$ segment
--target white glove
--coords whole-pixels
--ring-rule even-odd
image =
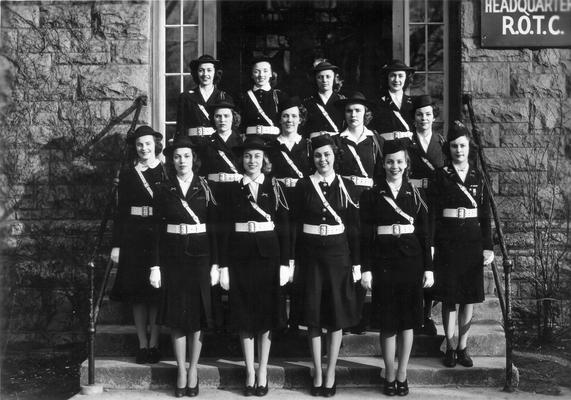
[[[220,281],[220,269],[218,264],[213,264],[210,271],[211,282],[211,286],[213,286],[217,285]]]
[[[361,265],[353,265],[352,268],[353,281],[356,282],[360,280],[362,275],[361,272]]]
[[[361,280],[361,284],[363,288],[367,290],[371,290],[372,288],[372,283],[373,279],[371,271],[366,271],[362,273]]]
[[[149,280],[151,285],[155,288],[160,288],[161,286],[161,274],[160,267],[158,266],[154,266],[149,270],[151,270]]]
[[[295,265],[295,260],[291,259],[293,260],[289,260],[289,265],[290,271],[289,282],[292,283],[294,279]]]
[[[110,254],[110,258],[113,263],[118,263],[119,259],[120,252],[120,248],[118,247],[113,247]]]
[[[220,282],[220,286],[225,290],[229,290],[230,286],[230,281],[229,276],[228,267],[224,267],[219,269],[220,275],[220,279],[219,277]]]
[[[434,275],[432,271],[426,271],[424,272],[423,281],[423,288],[429,288],[433,286],[434,282]]]
[[[434,259],[435,249],[435,247],[433,246],[431,246],[431,258]]]
[[[289,282],[290,276],[290,267],[285,265],[281,265],[280,268],[280,286],[283,286]]]
[[[491,250],[483,250],[483,256],[484,262],[483,260],[484,265],[488,265],[492,263],[494,259],[494,252]]]

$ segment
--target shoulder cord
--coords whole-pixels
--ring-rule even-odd
[[[276,199],[276,210],[278,209],[279,205],[281,205],[287,210],[289,210],[289,206],[286,198],[282,188],[279,184],[276,178],[272,178],[272,183],[274,192]]]
[[[345,196],[344,205],[346,207],[347,207],[347,203],[349,203],[358,209],[359,208],[359,204],[354,202],[349,194],[343,181],[341,176],[337,175],[338,181],[339,179],[339,184],[342,202],[343,200],[343,195]]]
[[[420,210],[420,207],[423,207],[427,213],[428,211],[428,207],[425,201],[423,200],[417,187],[411,184],[414,195],[415,203],[418,205],[417,212]]]
[[[199,178],[202,186],[205,192],[206,199],[206,203],[207,205],[210,201],[211,202],[215,205],[217,205],[217,203],[211,189],[208,184],[205,178],[201,176]]]

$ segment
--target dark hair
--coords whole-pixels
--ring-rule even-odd
[[[204,63],[197,64],[195,68],[191,68],[191,74],[192,78],[196,85],[199,85],[198,69],[200,65],[207,64],[212,64],[214,65],[215,73],[213,78],[213,82],[214,86],[217,86],[220,82],[222,78],[223,72],[220,68],[219,70],[216,65],[211,62],[202,62]]]
[[[405,154],[405,160],[407,164],[407,166],[404,171],[402,176],[408,179],[410,175],[411,171],[411,160],[410,155],[407,149],[403,147],[403,149],[398,151],[403,151]],[[386,155],[383,155],[381,172],[379,175],[386,179],[386,174],[384,168],[384,164],[386,159]],[[394,154],[396,153],[392,153],[390,154]]]
[[[339,72],[337,72],[333,71],[334,75],[334,81],[332,90],[334,93],[338,93],[341,89],[343,85],[343,80]],[[323,72],[322,71],[318,71],[313,73],[312,77],[312,81],[313,87],[315,91],[318,91],[316,76],[319,72]]]
[[[131,163],[136,163],[139,157],[136,148],[136,143],[137,139],[131,141],[128,146],[128,153],[127,158],[130,162]],[[159,156],[162,152],[163,148],[162,140],[156,136],[152,135],[153,138],[155,146],[155,156]]]
[[[468,161],[472,161],[475,156],[476,153],[471,150],[477,150],[477,146],[471,134],[470,135],[466,134],[467,135],[462,135],[466,137],[467,137],[469,142],[469,146]],[[446,159],[452,162],[452,159],[450,149],[450,140],[446,140],[443,144],[442,147],[443,154],[445,155]],[[459,136],[454,139],[455,140],[462,136]]]
[[[241,117],[239,113],[235,110],[231,108],[232,120],[232,130],[236,129],[240,126],[241,122]],[[214,115],[217,109],[213,110],[210,114],[210,122],[212,127],[216,128],[215,124]]]
[[[299,127],[301,127],[305,124],[307,117],[308,112],[307,111],[306,107],[302,104],[301,104],[299,105],[298,105],[300,120]],[[281,119],[281,113],[286,110],[282,110],[280,113],[280,121]],[[294,107],[289,107],[292,108]]]
[[[254,80],[252,78],[252,72],[255,65],[259,63],[264,62],[268,63],[271,67],[272,75],[269,80],[269,85],[270,83],[271,88],[275,88],[277,86],[278,82],[278,76],[277,72],[274,71],[274,68],[270,61],[265,60],[261,60],[251,64],[251,65],[249,77],[252,84],[254,84]]]
[[[432,104],[428,105],[414,109],[413,110],[412,114],[414,119],[417,110],[424,107],[431,106],[433,111],[434,118],[436,119],[439,115],[439,107],[435,104]]]
[[[269,158],[267,152],[262,150],[263,152],[263,161],[261,171],[264,174],[270,174],[272,170],[272,163],[271,163]],[[239,172],[243,174],[245,171],[243,164],[244,160],[244,153],[250,149],[244,149],[244,151],[240,154],[239,158],[238,167]]]
[[[397,70],[391,70],[387,71],[382,71],[380,77],[380,86],[382,90],[388,90],[389,87],[388,82],[388,77],[391,72],[395,72]],[[409,87],[412,82],[414,73],[410,71],[402,71],[406,73],[406,78],[403,86],[403,90],[405,90]]]
[[[372,121],[373,117],[373,113],[369,108],[369,107],[363,104],[362,104],[365,108],[365,111],[363,121],[363,125],[366,126]],[[352,104],[360,104],[362,103],[350,103],[345,106],[346,107]],[[345,116],[343,121],[344,125],[348,125],[346,123]],[[343,113],[345,113],[345,108],[343,108]]]
[[[177,149],[174,149],[170,155],[170,157],[165,157],[165,165],[170,176],[176,177],[176,169],[174,165],[173,156],[174,158],[174,151]],[[202,164],[197,152],[195,149],[191,148],[191,150],[193,157],[193,161],[192,170],[194,174],[197,174]]]
[[[318,147],[318,148],[326,146],[330,146],[332,149],[335,158],[333,168],[336,173],[337,173],[340,167],[340,160],[343,156],[343,153],[337,145],[333,144],[326,144],[326,145]],[[317,169],[315,166],[314,155],[316,149],[314,149],[310,144],[310,156],[311,160],[309,169],[311,174],[315,173]]]

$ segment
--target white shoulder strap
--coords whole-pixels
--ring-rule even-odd
[[[286,152],[282,151],[281,152],[283,156],[286,161],[299,177],[299,178],[303,178],[303,174],[297,167],[293,161],[288,155]]]
[[[252,201],[250,201],[250,203],[255,210],[260,214],[269,222],[271,221],[271,216],[262,209],[260,208],[258,204]]]
[[[408,131],[410,131],[410,128],[408,124],[404,119],[401,114],[400,111],[394,110],[393,111],[393,112],[403,125],[406,129]]]
[[[466,188],[465,186],[457,182],[456,182],[458,186],[466,196],[472,204],[473,208],[477,208],[477,203],[476,201]]]
[[[150,195],[152,199],[153,197],[153,192],[151,188],[141,171],[137,168],[135,168],[136,171],[143,185]]]
[[[180,202],[187,212],[189,214],[196,224],[200,224],[200,221],[198,217],[190,207],[188,203],[185,199],[180,198]]]
[[[201,104],[197,104],[198,106],[198,107],[207,119],[210,119],[209,113],[207,111],[205,107]]]
[[[248,90],[247,94],[250,98],[257,109],[259,114],[271,125],[269,126],[274,126],[274,124],[272,120],[268,117],[260,105],[255,96],[252,90]]]
[[[355,147],[350,144],[347,145],[347,146],[351,152],[354,158],[358,165],[359,169],[360,169],[363,176],[368,177],[368,175],[355,148]]]
[[[229,158],[227,156],[224,151],[220,150],[218,150],[218,152],[221,158],[224,160],[234,173],[238,173],[237,169],[236,168]]]
[[[327,200],[325,198],[319,186],[317,179],[312,175],[311,177],[310,175],[310,180],[312,183],[324,206],[332,215],[337,223],[342,225],[343,223],[341,218],[340,217],[331,206]]]
[[[325,109],[321,104],[317,103],[316,104],[317,106],[321,112],[333,129],[333,130],[335,133],[339,133],[337,127],[330,117],[326,110]]]
[[[397,213],[403,217],[408,220],[411,225],[414,223],[414,218],[409,215],[406,213],[399,207],[398,206],[393,199],[387,196],[382,196],[386,201]]]

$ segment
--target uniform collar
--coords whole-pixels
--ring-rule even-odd
[[[143,165],[142,163],[138,162],[137,163],[135,167],[138,171],[143,172],[150,168],[153,169],[159,165],[160,164],[160,160],[157,158],[156,157],[155,161],[150,164]]]
[[[265,179],[265,175],[262,173],[261,172],[259,176],[254,179],[253,180],[249,177],[245,175],[243,176],[242,183],[245,186],[253,182],[259,184],[259,185],[263,184]]]
[[[348,129],[347,129],[341,133],[340,132],[340,137],[344,137],[353,142],[357,144],[361,143],[362,141],[366,139],[367,136],[373,136],[373,135],[372,131],[365,127],[363,127],[363,132],[359,137],[358,141],[355,141],[355,139],[353,135],[349,133]]]
[[[334,180],[336,176],[336,174],[332,174],[326,177],[321,176],[317,171],[311,176],[318,182],[327,182],[330,186]]]
[[[280,135],[277,137],[277,141],[281,143],[286,145],[291,142],[285,138],[285,136]],[[292,135],[294,139],[293,141],[296,145],[297,144],[301,141],[302,137],[299,133],[294,133],[296,134]]]
[[[255,87],[253,88],[253,92],[261,91],[266,92],[272,91],[271,90],[271,86],[272,85],[268,84],[261,87]]]

